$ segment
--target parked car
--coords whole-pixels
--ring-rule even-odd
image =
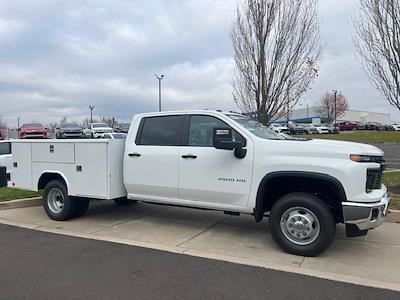
[[[42,124],[38,123],[30,123],[28,124],[23,124],[21,128],[19,130],[19,137],[20,139],[33,138],[47,138],[48,136],[47,128],[45,128]]]
[[[113,130],[110,126],[105,123],[91,123],[90,126],[90,133],[92,138],[101,138],[104,133],[112,133],[113,131]]]
[[[122,133],[118,132],[119,133],[104,133],[101,138],[108,139],[126,139],[127,135],[126,133]]]
[[[83,129],[77,124],[71,123],[60,124],[56,129],[56,138],[58,139],[71,138],[80,138],[84,137],[83,133]]]
[[[395,131],[400,131],[400,123],[392,123],[392,125]]]
[[[335,126],[339,127],[340,131],[352,131],[361,130],[365,129],[365,126],[358,122],[341,122],[343,123],[339,123]]]
[[[382,124],[375,122],[368,122],[364,124],[366,130],[374,130],[381,131],[385,130],[384,124],[383,126]]]
[[[43,207],[49,218],[60,221],[83,215],[88,210],[89,199],[111,199],[124,206],[132,201],[140,201],[223,211],[228,214],[250,214],[258,223],[268,214],[269,231],[273,239],[283,250],[296,255],[316,256],[329,247],[335,236],[336,224],[345,223],[347,236],[361,236],[382,224],[387,214],[390,201],[387,188],[382,182],[384,163],[383,151],[372,145],[317,139],[287,139],[247,116],[233,113],[206,110],[146,113],[135,115],[125,144],[123,140],[100,139],[90,142],[76,140],[66,143],[60,140],[36,142],[19,140],[13,141],[13,163],[18,164],[13,170],[11,184],[17,188],[32,190],[44,189],[43,198]]]
[[[275,132],[278,133],[288,133],[289,130],[287,126],[286,125],[275,123],[271,123],[273,124],[270,124],[269,128]]]
[[[306,134],[307,132],[302,126],[294,124],[293,123],[290,127],[289,125],[289,134],[297,135],[298,134]]]
[[[129,127],[130,127],[130,123],[122,123],[120,124],[116,127],[115,132],[128,133]]]
[[[316,127],[312,124],[302,124],[301,126],[306,132],[306,134],[318,134],[318,131]]]
[[[314,124],[314,126],[317,130],[319,134],[328,134],[329,132],[329,127],[323,124]]]
[[[387,123],[383,123],[385,124],[381,124],[384,126],[384,130],[387,131],[394,131],[395,129],[393,125],[394,124]]]
[[[10,179],[10,175],[12,171],[12,159],[11,142],[9,141],[0,141],[0,166],[4,166],[6,167],[6,171],[7,181],[11,180]]]
[[[326,125],[328,128],[330,134],[339,134],[340,132],[340,127],[332,125]]]

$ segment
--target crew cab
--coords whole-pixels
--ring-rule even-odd
[[[102,137],[104,133],[112,133],[113,131],[113,130],[110,126],[105,123],[91,123],[90,126],[91,137],[94,138],[100,138]]]
[[[219,210],[231,215],[252,214],[257,223],[268,215],[270,233],[278,245],[287,252],[299,255],[314,256],[325,250],[331,243],[335,235],[336,224],[345,223],[348,236],[366,235],[367,231],[380,225],[387,214],[390,200],[386,187],[382,182],[382,175],[385,165],[382,151],[374,146],[356,143],[313,139],[299,139],[276,133],[249,117],[240,114],[206,110],[150,113],[134,115],[126,140],[110,139],[26,141],[13,141],[13,169],[11,183],[13,187],[36,191],[44,188],[43,203],[47,215],[52,219],[63,221],[86,213],[90,199],[112,199],[120,205],[141,201],[197,208]]]
[[[28,124],[23,124],[21,128],[19,128],[19,137],[20,139],[33,138],[47,138],[48,135],[47,130],[42,124],[38,123],[32,123]]]

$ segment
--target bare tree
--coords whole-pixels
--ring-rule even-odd
[[[4,121],[2,117],[0,115],[0,129],[4,130],[8,128],[7,123],[8,122]]]
[[[323,116],[327,118],[328,122],[333,122],[335,118],[335,94],[332,92],[327,92],[322,96],[319,104],[320,108],[318,112]],[[348,109],[348,102],[347,98],[342,92],[338,92],[336,95],[336,118],[343,116],[344,114]]]
[[[320,44],[319,19],[317,5],[317,0],[244,0],[237,7],[231,30],[231,38],[234,51],[235,69],[232,82],[234,99],[236,103],[243,112],[256,112],[259,121],[265,124],[274,118],[285,116],[291,111],[305,91],[310,87],[318,73],[316,65],[320,52]]]
[[[377,89],[381,92],[391,105],[396,106],[400,111],[400,2],[397,0],[360,0],[360,16],[355,20],[354,25],[356,30],[355,43],[356,52],[361,60],[367,75],[374,84]]]

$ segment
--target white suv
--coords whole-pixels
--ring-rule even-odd
[[[112,133],[113,131],[113,130],[110,126],[105,123],[91,123],[90,125],[91,137],[94,138],[101,138],[104,134],[105,133]]]

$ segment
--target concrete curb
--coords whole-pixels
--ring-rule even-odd
[[[33,198],[29,198],[13,200],[4,202],[0,202],[0,210],[12,209],[17,208],[30,207],[37,206],[41,206],[43,203],[42,197],[35,197]],[[400,210],[396,210],[390,209],[387,217],[385,221],[385,222],[396,223],[400,223]]]
[[[28,207],[37,206],[41,206],[42,204],[42,197],[33,197],[35,198],[30,198],[20,199],[2,202],[0,202],[0,210],[10,209]]]

